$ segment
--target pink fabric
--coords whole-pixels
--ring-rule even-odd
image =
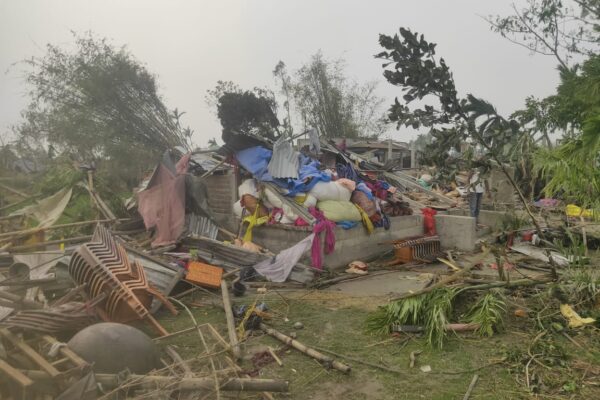
[[[267,222],[268,225],[271,225],[279,223],[279,222],[284,215],[283,208],[274,207],[273,208],[269,217],[269,219]],[[279,216],[279,218],[276,217]]]
[[[187,153],[179,160],[175,166],[176,167],[176,171],[178,175],[185,174],[187,173],[189,161],[191,156],[191,153]]]
[[[309,226],[309,223],[305,221],[305,220],[300,217],[296,217],[298,218],[294,221],[294,226]]]
[[[356,188],[356,182],[346,178],[341,178],[335,181],[335,182],[341,185],[347,189],[351,192],[353,192]]]
[[[335,234],[334,230],[337,225],[332,221],[326,219],[323,213],[314,207],[310,207],[309,212],[317,219],[317,223],[314,225],[313,230],[315,237],[312,244],[311,255],[312,266],[318,269],[322,269],[322,260],[320,240],[320,233],[325,231],[325,246],[324,253],[328,254],[334,251],[335,247]]]
[[[185,174],[189,157],[185,156],[177,163],[176,170],[181,171],[178,175],[174,175],[171,171],[162,164],[159,165],[152,180],[152,186],[138,193],[138,211],[143,218],[146,229],[156,227],[156,237],[152,243],[152,247],[162,246],[174,243],[179,237],[183,230],[185,219]]]

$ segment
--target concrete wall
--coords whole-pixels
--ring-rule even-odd
[[[475,218],[467,216],[444,214],[439,213],[435,216],[437,233],[440,238],[442,248],[447,249],[457,249],[463,251],[474,251],[477,238],[476,223]]]
[[[488,227],[493,231],[499,230],[501,228],[502,220],[507,213],[499,211],[484,210],[480,210],[479,223]],[[453,210],[448,210],[448,214],[452,215],[469,216],[469,210],[465,209],[451,209]]]
[[[382,243],[393,240],[423,235],[423,219],[421,215],[411,215],[413,216],[391,217],[391,229],[376,228],[370,236],[361,225],[349,230],[345,230],[339,227],[335,229],[336,243],[334,252],[324,256],[324,264],[326,268],[334,269],[346,267],[349,262],[356,260],[363,260],[389,250],[391,246]],[[279,225],[257,227],[253,231],[253,241],[258,244],[276,253],[295,244],[303,239],[312,232],[312,228]],[[321,233],[321,248],[323,252],[324,233]]]

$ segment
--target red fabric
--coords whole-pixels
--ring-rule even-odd
[[[436,231],[435,220],[434,216],[437,214],[437,211],[431,208],[422,208],[421,211],[424,217],[424,225],[425,235],[430,236],[436,235]]]
[[[365,181],[365,183],[370,190],[371,188],[371,190],[375,196],[381,199],[386,200],[388,195],[388,191],[383,186],[382,182],[380,181],[373,182]]]
[[[314,207],[310,207],[309,212],[317,219],[317,223],[313,226],[313,233],[315,233],[315,237],[312,244],[311,255],[312,266],[318,269],[322,269],[322,260],[320,240],[320,233],[324,231],[325,233],[325,246],[324,253],[328,254],[334,251],[335,247],[335,233],[334,231],[336,226],[335,222],[326,219],[323,213]]]
[[[159,165],[152,180],[152,186],[138,193],[138,211],[143,218],[146,229],[156,227],[156,237],[152,243],[152,247],[162,246],[174,243],[179,237],[183,230],[185,219],[185,173],[187,169],[188,156],[184,156],[176,165],[177,171],[182,171],[177,175],[173,175],[171,171],[162,164]]]

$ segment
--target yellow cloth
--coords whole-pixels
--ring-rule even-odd
[[[592,218],[593,216],[593,211],[588,209],[589,210],[585,210],[578,206],[573,204],[568,204],[565,211],[567,216],[570,217],[577,217]]]
[[[359,205],[355,204],[354,204],[358,210],[362,218],[363,225],[364,225],[370,235],[373,232],[374,228],[372,222],[367,214]]]
[[[572,309],[571,305],[565,304],[560,304],[560,310],[561,314],[568,320],[568,326],[571,328],[577,328],[586,325],[594,323],[596,321],[592,318],[584,318],[580,317],[578,313]]]
[[[244,242],[252,242],[252,230],[255,226],[259,226],[265,224],[269,220],[269,216],[258,217],[258,211],[260,206],[258,202],[256,208],[253,214],[248,216],[243,219],[243,221],[248,223],[243,239]]]

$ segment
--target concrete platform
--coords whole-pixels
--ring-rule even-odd
[[[336,241],[334,252],[323,257],[324,264],[327,268],[334,269],[345,268],[350,261],[363,260],[382,253],[390,249],[390,245],[385,243],[394,240],[423,235],[423,215],[410,215],[412,216],[390,217],[391,225],[390,229],[376,228],[372,234],[368,235],[365,229],[360,225],[352,229],[347,230],[337,227],[335,231]],[[312,228],[306,227],[298,227],[283,225],[259,226],[253,230],[253,241],[258,244],[276,253],[298,243],[312,232]],[[323,252],[324,234],[321,234],[321,248]]]
[[[329,291],[339,292],[358,297],[364,297],[395,296],[414,291],[418,291],[424,288],[433,275],[426,272],[402,271],[376,271],[362,278],[339,283],[324,290]]]

